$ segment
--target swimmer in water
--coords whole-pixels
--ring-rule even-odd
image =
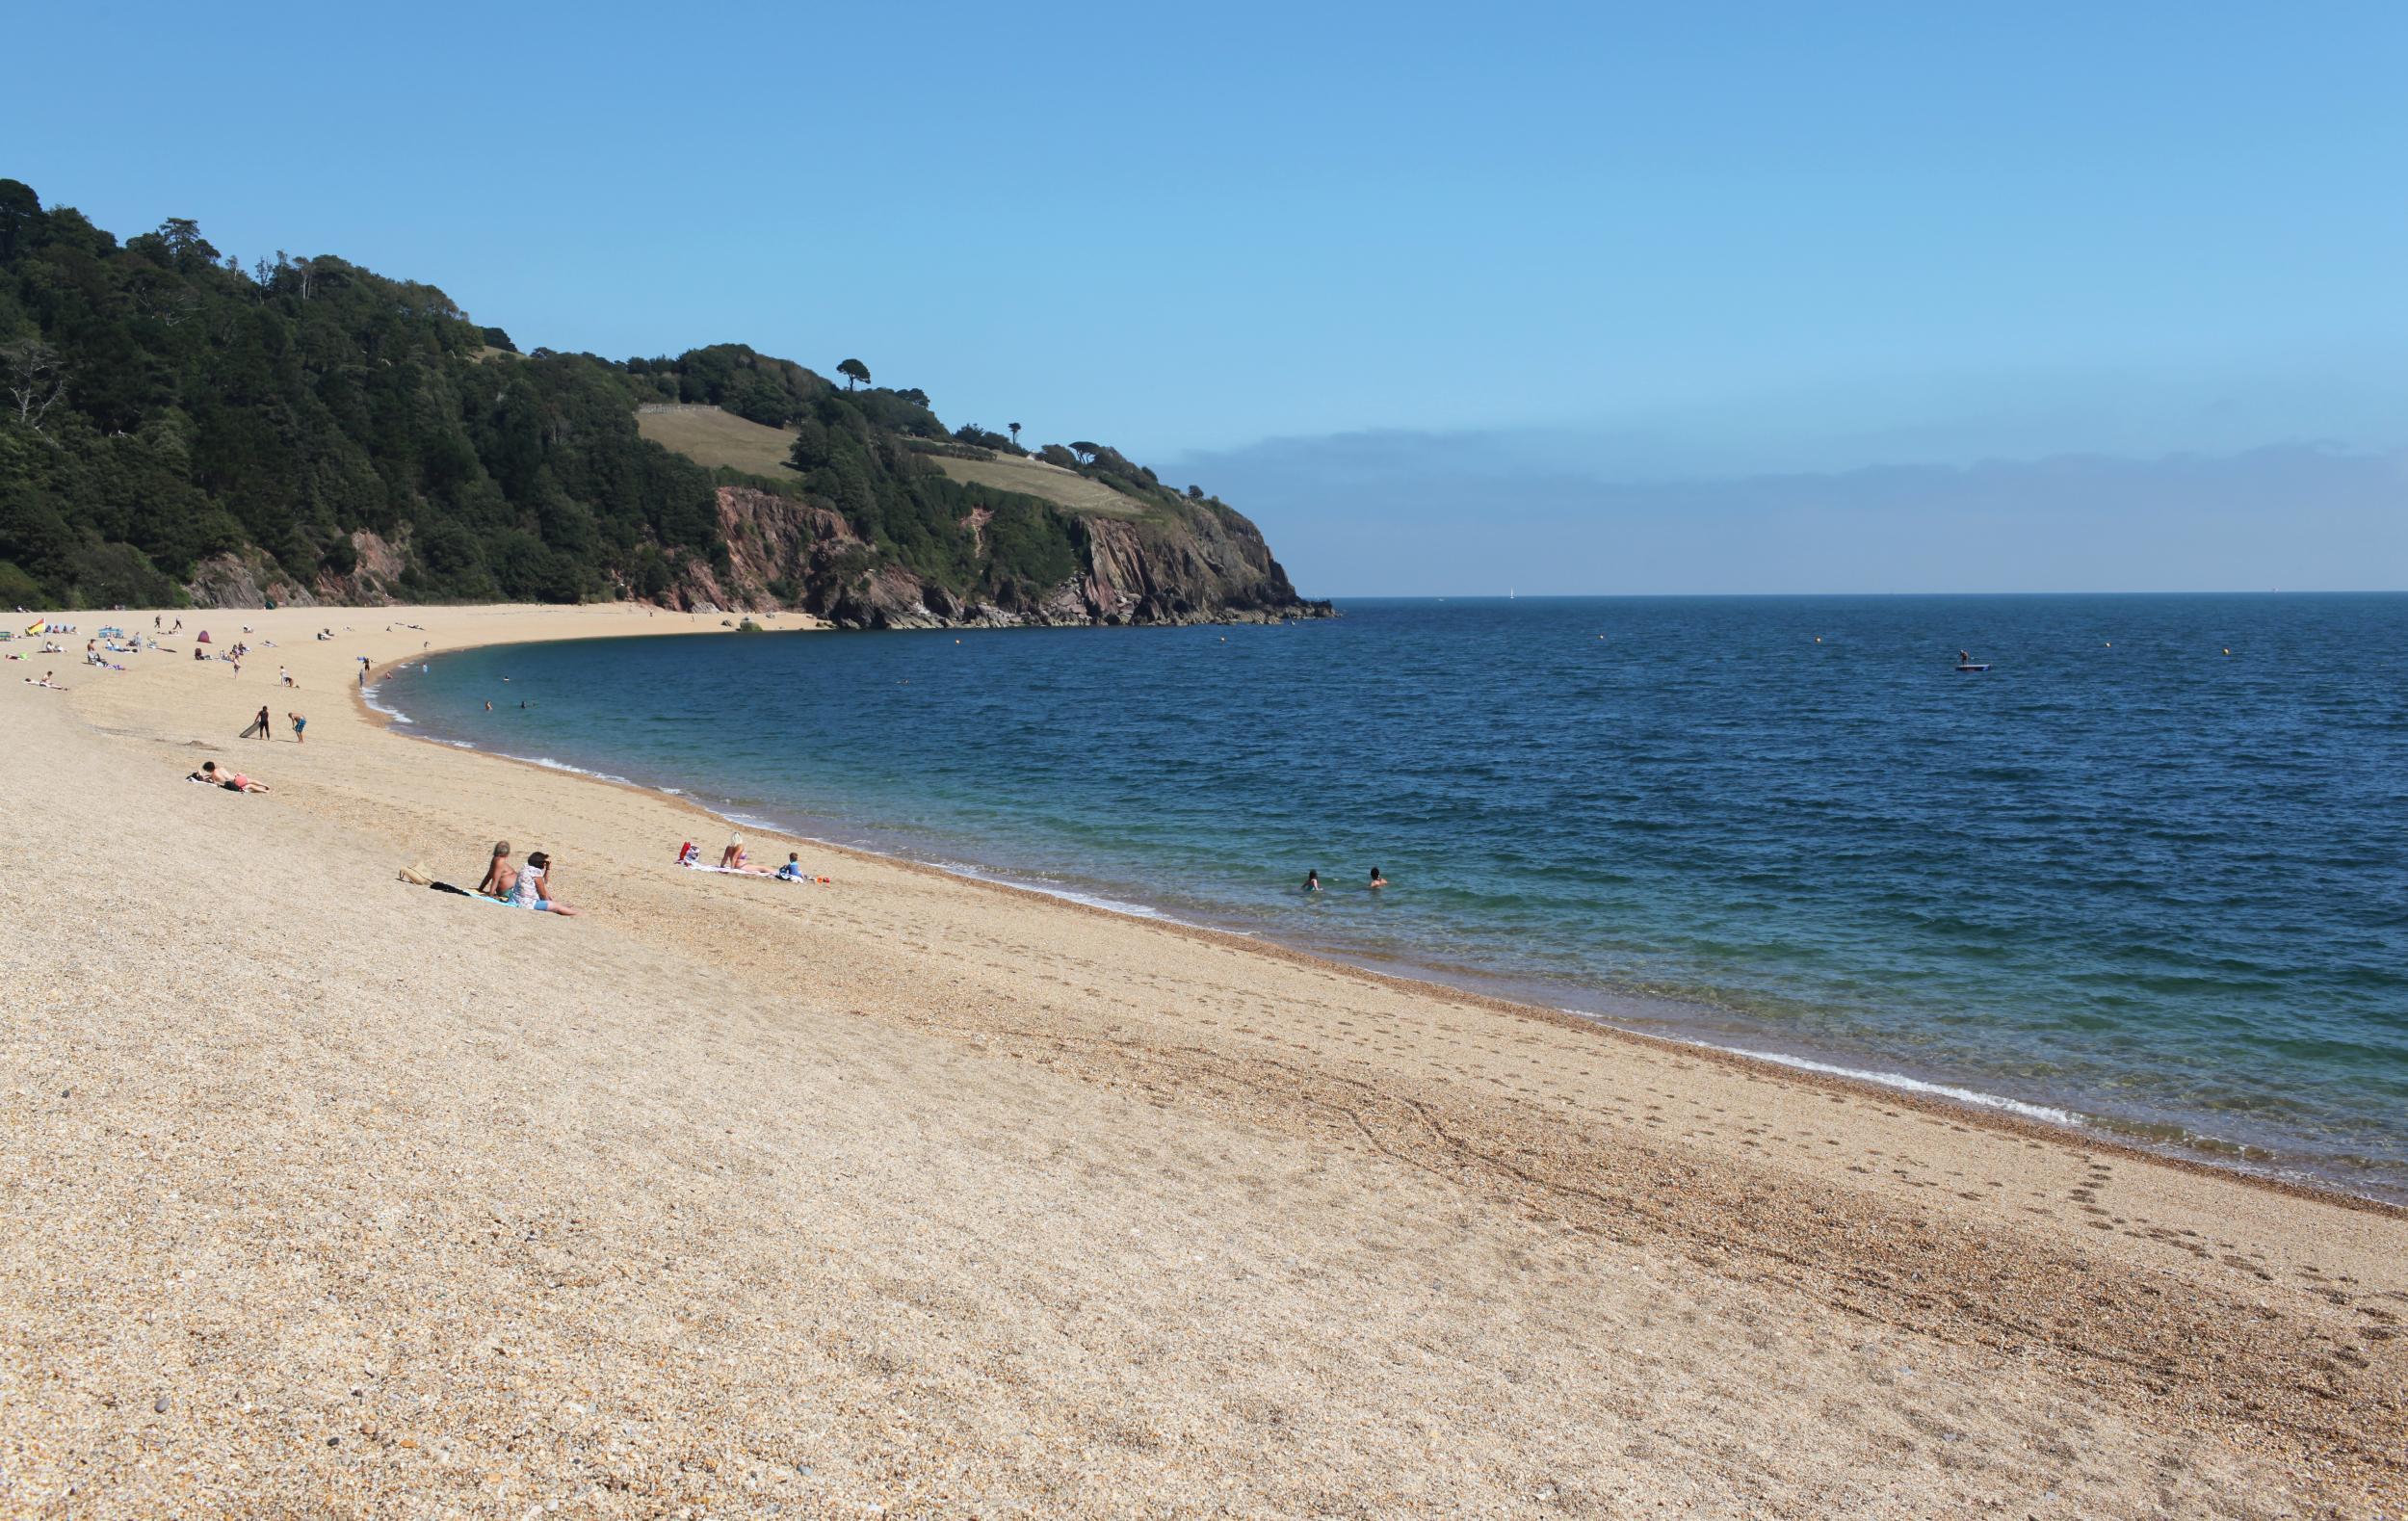
[[[1369,889],[1375,890],[1385,888],[1389,883],[1375,865],[1371,870],[1368,884]]]
[[[1322,890],[1317,869],[1308,869],[1307,877],[1302,885],[1302,891],[1309,893],[1316,893]]]

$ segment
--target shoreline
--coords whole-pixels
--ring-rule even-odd
[[[1322,1513],[1959,1514],[1996,1503],[2036,1515],[2394,1513],[2408,1497],[2408,1215],[2394,1207],[1295,951],[848,849],[833,888],[678,872],[666,849],[702,803],[478,750],[399,743],[349,673],[452,647],[675,630],[600,608],[371,610],[371,633],[307,642],[359,609],[227,614],[283,641],[241,678],[177,652],[68,675],[64,694],[0,683],[0,707],[55,784],[0,821],[0,856],[31,882],[1,939],[0,1121],[18,1141],[0,1198],[0,1509],[37,1509],[72,1488],[95,1513],[362,1511],[402,1491],[450,1514],[758,1512]],[[575,919],[505,912],[395,881],[412,860],[458,881],[497,837],[550,851]],[[229,738],[259,702],[304,712],[333,681],[353,697],[271,747]],[[233,755],[275,789],[244,799],[185,783],[198,754]],[[122,880],[57,863],[133,856],[160,911],[126,908]],[[261,693],[286,663],[304,695]]]
[[[2369,1208],[2408,1219],[2408,1200],[2382,1193],[2360,1193],[2313,1168],[2288,1167],[2271,1152],[2263,1161],[2245,1154],[2262,1148],[2184,1129],[2182,1138],[2154,1141],[2127,1133],[2161,1123],[2096,1114],[2064,1105],[1983,1091],[1951,1075],[1870,1070],[1842,1064],[1852,1055],[1815,1048],[1789,1050],[1775,1031],[1757,1032],[1773,1050],[1753,1052],[1698,1036],[1633,1028],[1610,1014],[1518,998],[1497,989],[1530,980],[1471,969],[1419,968],[1408,962],[1351,958],[1341,950],[1194,922],[1146,903],[1118,906],[1012,879],[992,867],[954,869],[909,855],[811,835],[769,818],[736,817],[695,800],[689,790],[656,786],[565,762],[520,756],[418,730],[415,721],[373,702],[374,684],[407,658],[372,670],[370,685],[353,693],[357,708],[386,732],[402,738],[675,802],[719,828],[732,827],[787,845],[805,844],[852,858],[939,877],[1206,939],[1230,948],[1281,956],[1295,962],[1380,980],[1401,989],[1474,1002],[1515,1017],[1572,1021],[1577,1027],[1753,1068],[1776,1071],[1786,1080],[1827,1086],[2026,1135],[2036,1134],[2346,1206]],[[520,643],[558,642],[503,640],[427,652],[431,657]],[[1687,1006],[1636,994],[1615,994],[1679,1010]],[[726,631],[695,628],[678,632],[708,635]],[[809,627],[773,633],[825,631]]]

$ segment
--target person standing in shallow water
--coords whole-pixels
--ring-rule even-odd
[[[1369,889],[1374,890],[1382,889],[1389,884],[1379,869],[1375,866],[1371,869],[1367,885]]]

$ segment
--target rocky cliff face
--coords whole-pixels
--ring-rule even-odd
[[[724,570],[698,557],[681,561],[663,603],[684,610],[720,612],[799,609],[848,628],[1260,622],[1330,616],[1329,603],[1301,600],[1256,528],[1236,512],[1198,504],[1178,519],[1090,516],[1076,520],[1083,569],[1057,586],[965,597],[887,562],[836,511],[746,486],[718,489],[719,527],[730,552]],[[406,547],[357,532],[353,572],[298,585],[260,549],[222,554],[200,563],[187,588],[196,607],[372,605],[395,602]],[[974,511],[960,530],[980,542],[985,514]]]
[[[839,513],[747,487],[726,486],[718,490],[720,529],[730,550],[726,570],[688,560],[666,600],[691,611],[760,611],[793,606],[850,628],[1255,622],[1331,615],[1330,604],[1301,600],[1255,526],[1235,512],[1198,506],[1181,521],[1093,516],[1079,519],[1084,570],[1060,585],[1033,591],[1007,591],[986,599],[960,596],[879,558]],[[976,538],[984,525],[974,512],[960,530]]]
[[[297,583],[264,551],[254,547],[211,556],[197,564],[185,589],[195,607],[256,608],[265,606],[383,605],[397,600],[391,591],[405,565],[403,548],[364,530],[350,535],[355,567],[348,574],[322,573],[306,586]]]

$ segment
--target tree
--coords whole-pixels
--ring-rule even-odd
[[[1022,430],[1022,425],[1017,422],[1010,422],[1007,424],[1007,428],[1012,438],[1013,446],[1016,450],[1018,436]]]
[[[848,390],[855,389],[856,385],[870,383],[872,377],[868,368],[859,358],[848,358],[837,367],[838,373],[848,379]]]
[[[0,179],[0,263],[11,262],[19,253],[28,249],[41,219],[39,199],[30,186],[13,179]]]
[[[17,422],[40,434],[44,415],[65,395],[65,366],[55,349],[38,339],[27,338],[0,347],[0,385],[4,385]]]
[[[1102,446],[1093,441],[1074,441],[1068,445],[1069,450],[1084,462],[1091,462],[1101,451]]]
[[[156,231],[178,271],[188,275],[196,273],[200,267],[218,263],[220,252],[201,236],[196,220],[171,217],[164,222]]]

